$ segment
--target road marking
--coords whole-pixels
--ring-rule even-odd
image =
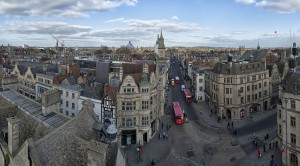
[[[182,156],[175,152],[175,151],[172,147],[171,152],[175,157],[177,159],[181,161],[181,160],[185,160],[189,162],[198,166],[201,166],[194,161],[188,158]]]

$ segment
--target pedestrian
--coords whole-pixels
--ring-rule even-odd
[[[269,149],[273,148],[270,146],[272,146],[270,142],[269,145]]]
[[[168,141],[168,133],[166,133],[166,138]]]
[[[233,122],[231,122],[231,126],[233,129]]]
[[[211,110],[211,115],[213,111],[214,110]]]
[[[163,139],[165,139],[166,134],[164,130],[163,133]]]
[[[274,153],[272,153],[271,158],[273,161],[275,157]]]
[[[258,143],[259,142],[255,141],[256,149],[258,147]]]
[[[156,165],[155,164],[154,160],[152,158],[151,165],[152,166]]]
[[[169,130],[169,125],[166,125],[167,131]]]
[[[276,149],[278,146],[278,141],[276,141]]]
[[[170,123],[169,128],[171,131],[171,125]]]
[[[164,126],[162,121],[161,125],[163,130],[163,126]]]
[[[266,147],[264,143],[263,147],[263,151],[266,152]]]
[[[259,148],[257,151],[258,157],[259,159],[261,157],[261,153]]]
[[[215,114],[217,114],[217,110],[215,110]]]
[[[235,128],[235,135],[237,135],[237,130]]]
[[[228,122],[227,128],[230,128],[230,122]]]

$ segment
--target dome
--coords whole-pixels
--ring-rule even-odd
[[[117,133],[117,131],[116,127],[114,123],[113,123],[109,125],[106,131],[108,132],[106,133],[113,134]]]

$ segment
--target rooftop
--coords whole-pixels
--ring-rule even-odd
[[[42,111],[42,106],[37,103],[34,102],[21,95],[16,92],[11,90],[6,90],[8,91],[1,91],[0,94],[3,97],[11,103],[17,105],[21,111],[22,111],[29,115],[33,118],[41,122],[48,127],[55,128],[59,127],[60,126],[69,120],[69,119],[63,116],[57,114],[53,112],[46,116],[43,116]]]

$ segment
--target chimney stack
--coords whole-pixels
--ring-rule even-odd
[[[8,124],[8,146],[10,154],[14,155],[17,150],[18,150],[19,146],[19,129],[20,119],[19,119],[15,117],[9,117],[11,118],[7,118]]]

